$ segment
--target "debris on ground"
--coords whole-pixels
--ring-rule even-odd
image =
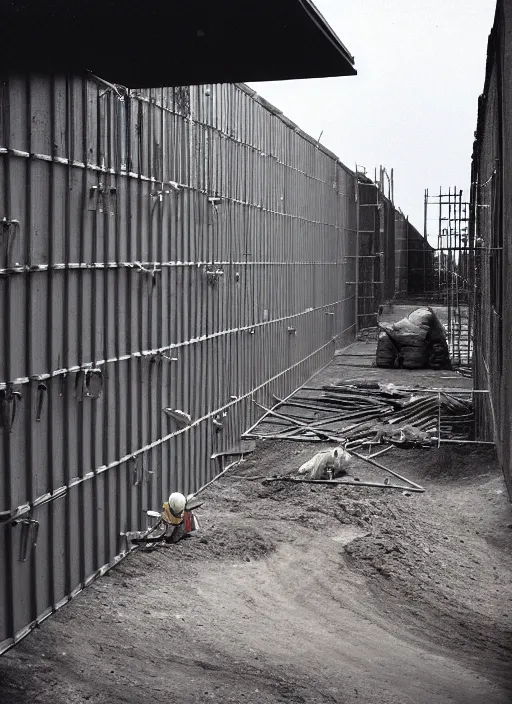
[[[433,439],[465,440],[471,436],[474,422],[472,402],[467,399],[467,394],[447,393],[440,389],[426,394],[424,389],[406,389],[393,385],[364,380],[353,380],[324,385],[321,390],[305,387],[287,400],[276,399],[277,403],[272,409],[256,404],[266,412],[262,418],[244,437],[316,442],[328,440],[343,444],[348,451],[350,446],[380,442],[392,436],[395,444],[414,442],[429,445]]]
[[[462,376],[466,378],[472,378],[473,376],[473,370],[471,365],[467,364],[459,364],[455,366],[453,366],[453,371]]]
[[[434,439],[432,435],[411,425],[397,426],[389,426],[389,424],[376,427],[375,441],[378,443],[388,442],[392,444],[401,446],[405,449],[418,446],[429,447],[433,444]]]
[[[408,487],[395,492],[348,484],[343,489],[298,479],[297,471],[317,449],[340,446],[339,441],[312,447],[310,433],[291,418],[323,429],[356,425],[353,413],[377,416],[368,429],[370,439],[379,423],[402,429],[416,422],[388,423],[393,414],[415,409],[412,400],[431,397],[420,390],[441,383],[435,373],[389,371],[382,384],[382,372],[373,368],[365,379],[347,378],[350,371],[335,362],[290,399],[322,409],[282,404],[273,409],[286,419],[269,415],[254,430],[255,434],[290,433],[288,440],[260,440],[245,462],[205,487],[205,504],[198,511],[202,534],[175,544],[172,549],[136,550],[0,659],[0,698],[3,704],[32,700],[38,704],[141,704],[168,696],[168,671],[183,704],[212,701],[239,704],[411,703],[420,704],[508,704],[512,691],[512,563],[510,506],[493,447],[444,445],[430,450],[378,445],[371,455],[388,451],[394,471],[426,486],[421,498]],[[460,393],[432,394],[441,410],[441,422],[461,433],[473,408]],[[354,450],[347,474],[339,482],[362,479],[368,466]],[[377,411],[353,409],[362,396],[377,401]],[[162,647],[162,635],[171,629],[174,637],[170,647]],[[374,473],[384,486],[387,474],[375,466]],[[333,390],[329,399],[323,387],[343,389],[344,399]],[[270,481],[278,473],[295,481]]]

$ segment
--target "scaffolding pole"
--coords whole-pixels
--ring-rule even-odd
[[[429,207],[434,206],[437,211],[437,246],[434,250],[434,287],[433,296],[446,306],[448,321],[448,339],[453,362],[470,364],[472,355],[472,328],[469,316],[471,265],[471,240],[468,247],[468,202],[464,200],[464,192],[455,186],[451,186],[445,191],[440,187],[438,195],[432,196],[426,188],[424,194],[424,234],[427,241],[429,222],[433,220],[429,216]]]

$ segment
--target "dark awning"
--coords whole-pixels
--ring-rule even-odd
[[[7,0],[0,3],[0,25],[3,29],[1,71],[46,71],[71,73],[88,70],[112,82],[131,87],[149,87],[226,82],[242,82],[349,75],[355,74],[354,60],[310,0],[145,0]]]

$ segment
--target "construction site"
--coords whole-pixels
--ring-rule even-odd
[[[182,67],[134,59],[122,42],[72,60],[63,71],[61,53],[48,50],[37,69],[8,50],[0,85],[0,704],[145,704],[163,697],[172,703],[508,704],[512,699],[512,380],[506,366],[512,349],[509,327],[512,165],[510,110],[512,78],[512,1],[499,0],[487,50],[486,79],[477,105],[469,190],[456,184],[423,189],[423,223],[412,224],[395,200],[397,173],[386,167],[349,166],[242,81],[355,75],[355,60],[310,1],[283,0],[282,7],[265,0],[254,10],[292,35],[291,51],[254,60],[249,36],[237,67],[221,48],[210,62],[203,38],[222,31],[219,18],[203,7],[181,7],[172,31],[175,44],[205,60]],[[0,15],[40,44],[46,16],[20,8]],[[91,25],[77,10],[73,32],[85,36]],[[106,30],[118,21],[117,13],[98,6]],[[245,15],[232,11],[233,34],[245,28]],[[299,46],[315,46],[315,61],[306,65]],[[134,3],[126,10],[130,22],[145,21]],[[187,35],[201,9],[205,28]],[[159,47],[165,35],[152,25],[152,44]],[[73,41],[63,45],[73,58]]]

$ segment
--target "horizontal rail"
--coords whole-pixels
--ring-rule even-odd
[[[164,268],[199,268],[207,266],[292,266],[311,265],[334,266],[343,266],[345,262],[339,261],[253,261],[249,260],[239,261],[231,261],[227,260],[221,261],[214,260],[212,261],[199,261],[195,262],[187,261],[135,261],[117,262],[113,261],[103,262],[77,262],[44,264],[22,265],[12,267],[0,268],[0,275],[6,275],[36,272],[79,270],[131,269],[137,272],[144,271],[153,275],[155,267]],[[153,270],[148,268],[153,266]],[[344,254],[343,258],[347,258]]]
[[[130,178],[157,185],[161,191],[166,187],[170,188],[169,194],[178,193],[182,190],[187,190],[211,197],[210,191],[190,184],[176,182],[169,180],[164,180],[121,169],[113,169],[62,157],[55,157],[43,154],[36,154],[16,149],[0,147],[0,155],[7,154],[16,157],[55,163],[81,169],[114,175],[119,177]],[[270,209],[258,203],[253,203],[221,194],[217,194],[221,200],[257,209],[270,214],[298,220],[312,224],[340,229],[337,224],[305,218],[299,215]],[[148,197],[156,198],[157,196],[148,193]]]
[[[130,98],[135,99],[148,104],[192,124],[207,130],[213,130],[227,140],[255,151],[259,152],[261,156],[271,158],[277,163],[327,186],[332,187],[333,182],[327,182],[304,171],[282,161],[275,155],[270,153],[262,152],[260,147],[253,143],[243,141],[233,136],[233,135],[210,123],[199,120],[191,115],[186,116],[159,103],[158,100],[154,101],[142,95],[130,95]],[[298,126],[292,128],[294,132],[312,146],[321,151],[324,155],[331,160],[348,175],[350,175],[346,166],[331,153],[318,143],[314,143],[308,139],[309,136],[302,132]],[[263,105],[257,98],[257,94],[253,95],[245,93],[259,105]],[[279,119],[282,114],[278,111],[269,111]],[[262,107],[268,108],[269,104],[266,100]]]
[[[300,312],[279,318],[203,335],[186,341],[171,344],[158,348],[129,353],[115,357],[79,364],[45,373],[36,374],[26,377],[22,377],[9,381],[0,382],[0,389],[4,389],[9,386],[17,386],[27,384],[33,381],[40,381],[68,374],[87,370],[93,367],[98,367],[135,358],[153,357],[164,352],[167,352],[239,332],[250,331],[266,326],[286,321],[341,304],[354,298],[350,296],[343,299],[314,308],[310,308]]]
[[[172,432],[108,464],[97,467],[81,477],[76,477],[70,480],[68,484],[37,498],[31,503],[22,504],[12,511],[8,520],[4,520],[0,525],[4,525],[30,512],[32,508],[65,496],[71,488],[91,479],[96,476],[125,463],[148,451],[153,449],[186,432],[255,394],[255,393],[305,362],[333,344],[334,341],[353,328],[355,323],[343,330],[326,343],[299,361],[242,395],[220,407],[197,419],[185,427]],[[2,511],[2,515],[7,512]]]

